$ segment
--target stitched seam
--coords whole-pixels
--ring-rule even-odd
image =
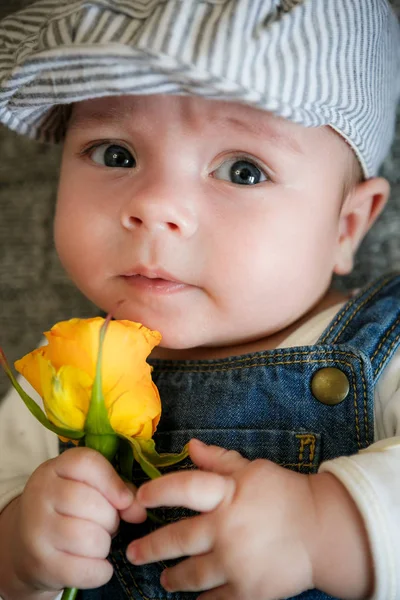
[[[358,447],[360,448],[362,447],[360,437],[359,419],[359,415],[357,401],[357,391],[355,379],[355,374],[353,369],[351,365],[350,366],[353,386],[354,392],[354,400],[355,420],[357,443]],[[362,369],[361,370],[362,379],[364,380]],[[365,401],[364,399],[364,403],[365,405]]]
[[[314,435],[308,434],[296,434],[296,438],[300,440],[299,457],[298,456],[299,463],[305,466],[304,459],[304,450],[306,446],[309,446],[309,463],[313,464],[313,461],[315,453],[315,449],[316,439]]]
[[[373,354],[371,358],[372,362],[376,356],[394,329],[400,322],[400,317],[396,319],[396,320],[392,325],[389,330],[387,330],[381,341]]]
[[[368,418],[367,397],[367,391],[366,384],[362,368],[361,371],[361,376],[363,392],[363,399],[364,415],[365,437],[367,444],[369,441],[369,423]]]
[[[357,301],[357,296],[350,301],[343,310],[338,313],[335,319],[332,323],[329,329],[323,338],[321,338],[321,342],[325,341],[328,336],[334,328],[341,320],[352,309],[354,305]],[[371,297],[376,293],[380,291],[385,284],[392,278],[390,277],[385,277],[384,281],[378,288],[374,293],[373,291],[369,297],[363,302],[365,303]],[[366,288],[364,295],[367,293],[369,289],[375,289],[377,282],[371,286]]]
[[[264,361],[268,364],[275,364],[275,360],[292,356],[294,355],[307,356],[321,353],[321,349],[319,348],[313,350],[308,349],[300,351],[295,350],[287,351],[282,351],[275,357],[268,356],[268,354],[260,353],[260,355],[256,357],[252,356],[248,357],[239,358],[226,365],[223,363],[221,368],[228,369],[233,365],[238,364],[242,365],[252,361]],[[338,354],[353,355],[352,352],[342,350],[334,348],[334,349],[324,351],[329,354],[336,353]],[[213,366],[218,367],[220,364],[209,365],[207,361],[199,361],[196,363],[200,366],[205,366],[210,367],[206,370],[213,370]],[[165,366],[165,370],[170,370],[176,365],[166,364]],[[159,371],[163,370],[162,366],[156,365],[154,370]],[[190,365],[182,365],[182,370],[186,370],[190,369]],[[196,368],[193,372],[197,372]]]
[[[133,584],[143,600],[168,600],[165,598],[160,598],[154,599],[144,595],[136,580],[130,569],[130,577]],[[115,566],[125,586],[125,590],[128,594],[129,598],[134,599],[129,588],[128,587],[117,564],[113,566]],[[119,552],[122,562],[130,568],[130,566],[125,557],[121,549]],[[159,562],[166,568],[166,564],[161,561]]]
[[[177,372],[195,373],[220,372],[250,368],[256,368],[262,366],[278,366],[294,364],[313,363],[320,363],[328,361],[334,361],[346,363],[346,362],[334,357],[344,356],[353,358],[360,362],[359,357],[352,352],[333,349],[334,350],[326,351],[324,358],[310,359],[308,355],[322,352],[321,350],[296,352],[288,352],[280,355],[279,359],[299,355],[306,355],[306,358],[286,361],[270,359],[267,357],[260,357],[259,359],[252,357],[235,361],[235,365],[211,365],[207,368],[202,369],[200,368],[193,369],[193,367],[188,366],[186,369],[184,365],[177,369],[173,366],[166,365],[155,369],[157,373],[174,371]]]
[[[354,305],[357,301],[357,297],[354,298],[347,302],[345,306],[338,312],[324,336],[320,338],[319,343],[324,343],[327,338],[332,331],[341,320],[353,309]],[[366,291],[368,291],[368,287],[367,289]]]
[[[134,585],[136,589],[140,595],[144,600],[169,600],[165,597],[159,597],[155,598],[155,597],[151,598],[147,596],[144,595],[143,592],[139,586],[132,573],[131,578]],[[166,568],[167,566],[163,561],[159,561],[162,566]],[[124,561],[125,561],[125,559],[122,554],[122,552],[121,551],[121,555]],[[133,596],[129,596],[133,599]]]
[[[126,593],[131,600],[135,600],[128,586],[120,569],[117,560],[114,564],[114,568],[115,568],[118,574],[120,581],[122,584]],[[122,551],[120,549],[119,553],[124,563],[125,562],[126,562]],[[146,598],[145,600],[151,600]]]
[[[393,348],[397,343],[400,338],[400,334],[398,334],[390,345],[385,355],[382,359],[378,366],[376,368],[373,375],[377,375],[383,364],[384,363],[391,352]],[[400,323],[400,318],[399,321]]]
[[[365,305],[368,301],[378,294],[386,284],[394,278],[393,274],[384,279],[380,286],[374,290],[360,303],[356,309],[348,318],[343,324],[331,341],[331,343],[336,342],[338,338],[343,332],[343,331]],[[321,342],[324,342],[332,330],[341,319],[345,317],[352,305],[343,313],[339,313],[324,337],[321,338]],[[369,290],[367,289],[365,293]]]
[[[135,578],[134,577],[132,573],[131,575],[132,581],[141,598],[142,598],[145,600],[153,600],[146,596],[145,596],[137,583]]]

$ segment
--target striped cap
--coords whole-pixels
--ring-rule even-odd
[[[330,125],[345,138],[356,153],[366,178],[375,175],[391,144],[400,85],[400,35],[397,20],[387,0],[41,0],[0,22],[0,121],[15,131],[41,141],[61,142],[65,134],[67,115],[66,105],[85,99],[124,94],[194,94],[215,99],[231,100],[267,110],[305,126]]]

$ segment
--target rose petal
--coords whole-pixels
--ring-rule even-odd
[[[66,428],[83,431],[90,401],[92,385],[92,380],[86,373],[68,365],[63,367],[57,372],[48,360],[41,358],[39,359],[43,393],[43,400],[46,413],[49,419],[56,425]]]

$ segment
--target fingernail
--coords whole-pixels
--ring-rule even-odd
[[[128,487],[124,488],[122,495],[122,499],[127,502],[132,502],[134,498],[134,494],[133,493]]]
[[[160,579],[160,583],[165,590],[168,591],[172,591],[172,589],[170,589],[168,583],[167,570],[164,570],[161,574]]]
[[[129,562],[133,563],[135,559],[135,553],[133,549],[128,548],[126,551],[126,557]]]
[[[207,445],[207,444],[197,438],[193,438],[192,441],[193,442],[197,445],[202,447],[206,447]]]
[[[129,562],[133,563],[137,560],[138,556],[136,548],[134,546],[130,546],[127,548],[126,555]]]

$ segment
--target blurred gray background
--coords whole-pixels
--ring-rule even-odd
[[[75,316],[86,317],[99,312],[74,287],[63,272],[53,247],[52,221],[55,202],[60,155],[60,149],[30,141],[7,130],[0,126],[0,343],[11,362],[32,350],[37,344],[43,331],[51,327],[55,322]],[[354,271],[351,276],[337,282],[337,286],[348,289],[364,284],[388,269],[400,269],[400,114],[399,110],[397,133],[392,150],[383,167],[382,174],[389,179],[392,185],[391,199],[382,216],[364,241],[358,253]],[[0,0],[0,18],[30,4],[33,0]],[[0,397],[8,387],[7,378],[0,371]],[[393,5],[400,16],[400,0],[395,0]]]

